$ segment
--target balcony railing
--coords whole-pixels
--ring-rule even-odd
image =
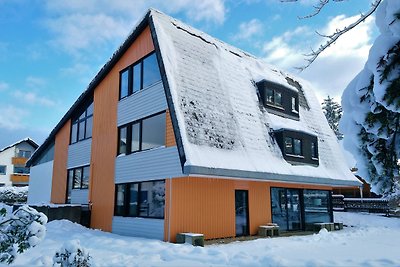
[[[12,164],[14,165],[18,165],[25,166],[27,160],[28,160],[27,158],[19,157],[13,157],[12,160]]]
[[[29,182],[29,175],[27,174],[11,174],[10,177],[11,182],[14,183],[22,184],[24,183],[28,184]]]

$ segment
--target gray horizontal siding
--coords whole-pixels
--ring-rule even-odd
[[[117,122],[118,126],[134,121],[139,119],[153,114],[167,109],[167,105],[166,98],[162,82],[161,81],[149,87],[119,101],[118,106],[118,111]]]
[[[165,148],[159,148],[135,153],[125,156],[120,156],[116,158],[115,179],[115,183],[121,183],[139,181],[161,179],[183,176],[178,151],[176,147],[171,147]]]
[[[71,190],[71,204],[88,204],[88,189],[75,189]]]
[[[126,217],[114,216],[112,222],[112,232],[118,234],[127,236],[131,236],[149,238],[161,240],[165,239],[164,238],[164,220],[162,219],[135,218],[130,217]]]
[[[88,165],[90,164],[91,150],[91,146],[92,138],[85,140],[76,143],[69,146],[68,151],[68,157],[67,168],[71,168],[79,166]]]

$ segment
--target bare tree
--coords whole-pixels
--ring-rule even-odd
[[[305,56],[306,64],[303,66],[296,68],[302,71],[310,66],[318,57],[324,50],[334,43],[344,34],[348,32],[356,27],[374,13],[383,0],[374,0],[371,5],[371,6],[365,13],[361,13],[358,19],[354,22],[340,29],[339,28],[334,32],[330,34],[326,35],[322,34],[317,31],[316,32],[318,35],[327,39],[325,43],[320,45],[317,50],[311,49],[310,53],[303,55]],[[319,14],[324,7],[331,3],[336,3],[346,1],[344,0],[319,0],[317,4],[313,6],[314,10],[311,14],[298,18],[303,19],[314,17]],[[282,2],[298,2],[301,0],[279,0]]]

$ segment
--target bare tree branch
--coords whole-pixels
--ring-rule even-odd
[[[327,35],[316,32],[319,36],[329,39],[325,43],[320,45],[318,49],[316,50],[311,49],[311,52],[307,54],[304,54],[306,62],[305,66],[294,67],[300,71],[302,71],[309,67],[318,57],[321,53],[331,45],[337,41],[342,35],[353,29],[363,22],[376,11],[377,7],[381,4],[382,0],[375,0],[372,4],[370,9],[364,14],[360,14],[360,16],[357,21],[349,25],[348,25],[341,29],[337,29],[334,33]],[[319,0],[318,4],[314,6],[314,12],[310,14],[300,18],[300,19],[309,18],[313,17],[319,14],[324,7],[328,4],[330,0]],[[279,0],[282,2],[298,2],[301,0]],[[334,2],[342,2],[345,0],[331,0]]]

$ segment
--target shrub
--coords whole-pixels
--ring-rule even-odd
[[[63,245],[60,251],[56,252],[53,258],[53,266],[70,267],[89,267],[93,266],[92,262],[92,258],[86,250],[80,246],[79,240],[71,240]]]

